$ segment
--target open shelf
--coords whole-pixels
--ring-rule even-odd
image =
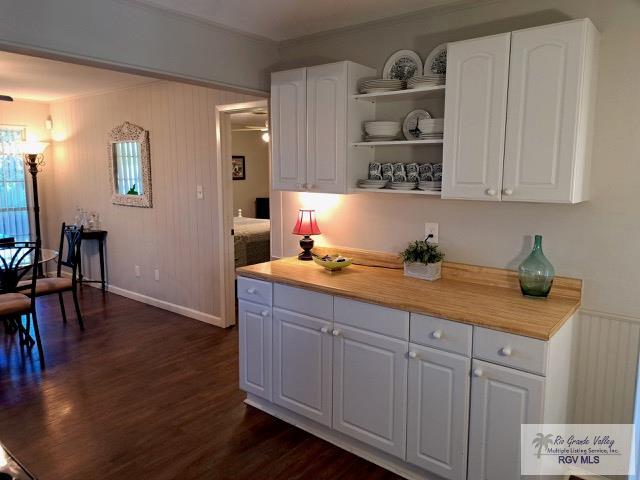
[[[368,142],[357,142],[350,144],[353,146],[359,147],[363,146],[367,147],[384,146],[391,146],[414,145],[432,145],[443,144],[443,139],[430,139],[426,140],[396,140],[390,141]]]
[[[374,103],[380,101],[384,101],[420,98],[424,98],[436,96],[444,94],[447,85],[436,85],[438,86],[424,87],[425,88],[398,90],[387,92],[380,92],[365,94],[358,94],[352,95],[352,98],[356,100],[362,100]]]
[[[354,187],[349,189],[349,193],[362,193],[385,194],[406,194],[423,195],[439,197],[441,196],[441,191],[417,190],[397,190],[382,188],[384,189],[366,189]]]

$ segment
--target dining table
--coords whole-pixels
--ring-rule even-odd
[[[18,276],[15,270],[7,270],[6,265],[10,265],[13,258],[21,247],[4,247],[0,246],[0,286],[0,294],[15,292],[19,282],[23,275],[28,273],[27,270],[34,265],[35,261],[42,265],[54,259],[58,256],[58,251],[50,249],[40,249],[40,254],[37,260],[35,250],[28,253],[20,259]],[[24,339],[30,347],[35,343],[28,330],[23,326],[19,318],[4,318],[5,333],[13,334],[20,331],[24,334]]]

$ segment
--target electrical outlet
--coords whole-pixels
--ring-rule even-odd
[[[433,235],[432,236],[428,241],[429,243],[433,243],[437,244],[439,243],[438,234],[438,223],[425,223],[425,238],[426,240],[429,235]]]
[[[160,273],[159,269],[155,269],[154,272],[155,281],[159,281],[160,279]]]
[[[134,269],[135,275],[137,278],[141,277],[140,265],[135,265]]]
[[[203,193],[203,186],[201,185],[197,185],[197,199],[202,200],[204,196]]]

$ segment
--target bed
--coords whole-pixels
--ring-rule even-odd
[[[270,220],[245,217],[234,217],[234,235],[235,257],[235,266],[237,267],[270,261]]]

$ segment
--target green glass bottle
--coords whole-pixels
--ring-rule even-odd
[[[547,297],[551,288],[555,274],[554,268],[545,256],[542,250],[542,235],[535,235],[535,241],[533,249],[531,253],[519,266],[519,279],[522,293],[526,296],[537,297]]]

